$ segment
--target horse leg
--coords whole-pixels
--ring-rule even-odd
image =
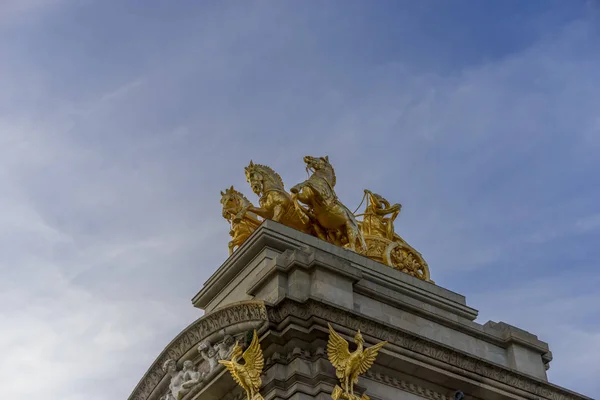
[[[293,205],[300,220],[303,224],[309,224],[310,222],[310,218],[306,211],[300,204],[299,201],[299,197],[301,193],[295,193],[291,195]]]
[[[350,248],[354,251],[358,253],[362,253],[366,251],[367,247],[363,237],[357,225],[353,220],[348,220],[345,226]]]
[[[352,251],[356,251],[356,239],[357,239],[355,230],[354,230],[351,222],[347,220],[345,227],[347,237],[348,241],[349,247]]]
[[[280,204],[278,204],[274,206],[274,208],[272,220],[279,223],[284,214],[284,210],[285,211],[282,205]]]
[[[245,211],[253,213],[265,219],[271,219],[272,213],[267,209],[257,207],[249,206]]]
[[[230,257],[233,253],[233,250],[235,246],[235,243],[232,241],[231,240],[228,244],[229,253]]]
[[[293,194],[299,194],[303,188],[304,188],[305,184],[304,182],[301,183],[296,185],[290,189],[290,192]]]

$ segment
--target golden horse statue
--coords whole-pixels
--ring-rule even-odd
[[[222,215],[231,224],[230,235],[233,239],[228,243],[229,253],[231,255],[235,249],[243,244],[247,239],[258,227],[262,221],[258,219],[257,215],[247,210],[252,207],[252,203],[241,193],[237,191],[232,186],[221,193]]]
[[[256,164],[251,161],[245,169],[246,179],[255,194],[259,196],[259,208],[255,206],[232,187],[221,193],[221,202],[223,206],[223,217],[228,220],[231,226],[230,234],[232,238],[228,245],[230,254],[246,240],[258,227],[264,219],[270,219],[292,228],[346,248],[422,280],[432,283],[428,266],[422,255],[395,232],[394,223],[402,208],[401,204],[392,204],[381,196],[369,190],[364,190],[363,200],[368,199],[366,209],[363,213],[355,215],[339,200],[335,192],[336,176],[327,156],[323,157],[305,156],[303,160],[310,175],[307,180],[293,187],[288,194],[280,176],[268,166]]]
[[[327,239],[335,244],[348,246],[351,250],[361,253],[366,251],[367,247],[358,223],[353,214],[338,198],[334,190],[336,179],[334,170],[327,157],[318,157],[304,156],[307,171],[312,171],[312,175],[305,181],[295,186],[291,190],[299,214],[304,213],[304,220],[308,221],[313,217],[318,224],[317,233],[322,239],[323,237],[318,228],[327,232]],[[296,202],[298,201],[308,206],[308,212]]]
[[[270,219],[306,233],[313,234],[314,231],[310,220],[303,220],[297,211],[291,195],[285,191],[284,184],[280,176],[268,166],[256,164],[251,161],[245,169],[246,178],[254,193],[260,197],[259,202],[260,207],[246,206],[239,215],[240,218],[247,211],[254,213],[265,219]]]

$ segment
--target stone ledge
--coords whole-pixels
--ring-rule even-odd
[[[440,366],[444,366],[455,374],[477,376],[484,378],[491,385],[494,381],[502,385],[505,391],[505,386],[526,392],[544,399],[559,400],[593,400],[587,397],[527,375],[512,370],[455,350],[446,346],[426,340],[414,334],[400,330],[372,320],[365,316],[358,315],[354,312],[312,300],[302,303],[287,299],[275,306],[268,306],[269,322],[277,324],[283,321],[288,317],[295,317],[305,319],[315,317],[338,324],[353,330],[358,330],[379,340],[386,340],[391,344],[410,351],[413,357],[417,354],[424,356],[423,360],[435,360]]]
[[[301,301],[314,295],[309,288],[304,290],[300,299],[291,294],[289,280],[297,269],[306,271],[306,288],[312,287],[311,271],[318,269],[334,273],[333,277],[343,277],[349,281],[348,291],[365,296],[400,310],[408,311],[415,315],[495,346],[502,349],[507,349],[513,344],[518,344],[542,356],[547,355],[549,351],[547,343],[538,340],[536,336],[503,323],[494,323],[490,322],[483,326],[472,321],[469,307],[432,297],[426,293],[422,294],[415,290],[411,291],[392,282],[386,282],[369,274],[365,275],[361,269],[354,264],[321,250],[292,250],[288,249],[267,263],[248,284],[247,294],[274,302],[282,301],[285,297]],[[278,288],[276,296],[261,296],[260,290],[273,279],[280,279],[272,288]],[[545,378],[543,366],[541,363],[539,367],[542,372],[536,371],[535,376]],[[390,321],[377,317],[373,317],[385,323]],[[336,304],[343,307],[348,305],[340,303]],[[546,363],[549,357],[543,356]]]
[[[398,379],[385,374],[381,374],[370,369],[364,375],[361,379],[368,379],[382,383],[388,386],[421,396],[427,399],[438,400],[453,400],[450,396],[408,381],[403,379]],[[319,360],[323,360],[329,363],[327,357],[325,348],[318,348],[312,353],[306,350],[295,349],[286,354],[274,353],[267,359],[265,364],[267,369],[275,365],[290,365],[294,360],[299,359],[313,363]],[[334,386],[338,384],[338,380],[331,374],[318,373],[310,377],[313,381],[317,378],[328,383],[328,389],[327,393],[331,393]],[[290,379],[283,381],[279,381],[282,389],[287,389],[290,385]],[[358,392],[362,393],[366,390],[360,384],[356,386]],[[269,393],[269,386],[274,386],[271,384],[265,387],[265,393]]]
[[[387,304],[393,305],[399,309],[406,310],[414,313],[432,321],[501,347],[506,348],[512,343],[517,343],[543,354],[549,353],[549,348],[547,343],[539,340],[535,335],[502,322],[496,323],[489,320],[484,326],[465,318],[452,318],[444,313],[437,312],[429,308],[422,307],[418,302],[411,301],[412,297],[384,288],[374,283],[362,280],[355,285],[356,293],[362,294]]]
[[[228,282],[235,276],[266,247],[282,253],[286,250],[293,250],[314,249],[328,255],[338,257],[343,263],[348,263],[363,274],[378,277],[384,281],[399,287],[403,287],[405,291],[415,292],[440,302],[444,302],[448,305],[460,308],[467,318],[475,319],[478,311],[466,306],[464,296],[428,282],[423,281],[366,257],[270,220],[266,220],[257,228],[243,245],[233,253],[206,282],[201,290],[193,297],[192,302],[194,306],[203,309],[217,295],[224,283]]]

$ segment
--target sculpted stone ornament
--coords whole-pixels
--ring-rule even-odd
[[[230,361],[220,359],[219,363],[223,364],[229,371],[236,383],[242,387],[246,392],[247,396],[247,400],[264,400],[259,391],[262,384],[261,375],[264,365],[264,359],[256,331],[255,329],[252,342],[248,348],[244,353],[241,346],[236,342],[232,352]],[[241,356],[244,360],[244,365],[238,362]]]
[[[303,160],[310,175],[307,180],[295,186],[290,190],[291,194],[285,191],[283,181],[277,173],[267,166],[251,162],[245,169],[246,179],[255,194],[259,196],[259,207],[255,207],[240,193],[231,188],[221,193],[222,214],[231,224],[230,234],[232,238],[228,246],[230,255],[239,247],[262,222],[259,218],[270,219],[339,246],[344,247],[420,279],[433,283],[431,279],[428,266],[420,253],[406,243],[394,230],[394,222],[402,208],[400,204],[390,204],[385,198],[366,189],[363,200],[368,196],[368,203],[364,213],[355,215],[339,200],[335,191],[336,175],[328,157],[316,157],[306,156]],[[362,216],[362,222],[356,219]]]
[[[369,400],[369,397],[364,394],[360,397],[354,394],[354,385],[358,383],[358,376],[368,371],[374,363],[379,351],[387,342],[381,342],[369,348],[363,349],[364,341],[359,329],[354,339],[358,348],[350,354],[348,342],[344,339],[328,324],[330,334],[327,349],[329,360],[336,370],[336,375],[342,386],[336,385],[332,393],[332,400]]]
[[[197,384],[201,381],[202,377],[200,373],[194,369],[193,361],[187,360],[183,363],[183,368],[180,372],[176,370],[176,363],[173,359],[168,359],[163,366],[164,371],[171,376],[168,390],[166,394],[160,398],[163,400],[180,400]]]
[[[264,324],[268,319],[267,310],[263,301],[247,301],[223,307],[202,317],[183,330],[161,353],[137,385],[128,399],[133,400],[147,400],[153,398],[153,392],[165,377],[170,381],[172,374],[167,372],[167,360],[178,360],[199,344],[200,338],[206,338],[225,329],[231,329],[232,324]],[[198,366],[204,371],[203,379],[209,376],[209,365],[202,365]],[[173,400],[173,396],[168,398],[165,394],[161,399]],[[173,361],[172,371],[177,372]],[[227,336],[223,342],[230,342]],[[211,354],[218,354],[218,351],[212,352]],[[218,366],[218,359],[214,363]]]
[[[234,347],[235,343],[235,339],[230,335],[226,335],[222,341],[213,347],[210,342],[206,341],[201,342],[198,346],[198,351],[202,358],[207,362],[208,366],[208,373],[207,375],[212,373],[218,365],[220,360],[224,359],[230,356]]]
[[[230,357],[230,356],[235,345],[235,340],[232,336],[228,335],[226,335],[223,340],[223,341],[219,343],[216,347],[217,352],[218,354],[219,360],[222,360],[227,358]]]
[[[202,341],[198,347],[198,351],[202,358],[208,363],[209,369],[209,374],[215,369],[218,364],[218,354],[216,349],[207,341]]]
[[[187,359],[183,364],[182,374],[183,372],[181,388],[178,394],[180,398],[189,392],[196,384],[200,383],[203,377],[201,373],[196,370],[192,361]]]

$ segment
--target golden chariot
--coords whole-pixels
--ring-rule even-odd
[[[394,231],[394,221],[402,208],[400,204],[391,204],[382,196],[365,189],[362,204],[366,199],[366,207],[363,213],[357,214],[350,211],[338,198],[334,189],[336,182],[335,172],[327,157],[317,157],[305,156],[306,170],[312,173],[307,180],[291,188],[289,193],[285,190],[283,181],[279,175],[269,167],[251,162],[245,169],[246,178],[253,191],[259,198],[259,207],[255,207],[244,195],[232,187],[221,193],[222,215],[231,225],[230,234],[232,239],[229,243],[230,254],[243,243],[260,224],[262,219],[270,219],[358,253],[422,280],[433,283],[430,277],[428,265],[420,254]]]

